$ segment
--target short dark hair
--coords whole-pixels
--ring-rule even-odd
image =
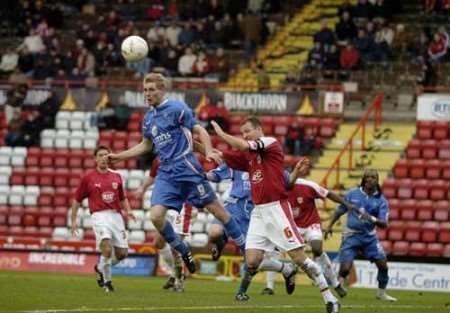
[[[94,156],[98,156],[97,155],[100,150],[108,150],[106,151],[111,152],[111,149],[109,147],[102,145],[98,146],[97,146],[94,151]]]
[[[262,124],[260,120],[255,116],[251,116],[246,118],[240,124],[241,126],[247,123],[247,122],[251,123],[254,128],[262,128]]]

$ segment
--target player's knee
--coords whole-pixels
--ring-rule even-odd
[[[111,242],[103,240],[101,244],[101,254],[105,257],[110,258],[112,254],[112,248],[110,243]]]
[[[120,261],[124,259],[128,256],[128,251],[124,250],[126,251],[117,251],[116,254],[116,258]]]
[[[163,228],[165,220],[163,215],[155,214],[154,216],[152,213],[150,220],[151,218],[151,221],[157,229]]]
[[[212,225],[209,230],[208,233],[209,238],[212,242],[216,241],[222,237],[223,235],[223,230],[221,229],[219,225]]]

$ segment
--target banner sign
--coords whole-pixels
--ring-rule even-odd
[[[450,121],[450,94],[424,94],[418,97],[417,112],[417,119],[420,120]]]
[[[342,114],[344,110],[344,93],[342,92],[327,92],[325,93],[324,104],[324,112],[330,114]]]
[[[98,254],[92,253],[66,253],[46,251],[39,252],[27,251],[0,250],[0,270],[21,271],[48,272],[62,272],[88,274],[92,274],[94,266],[98,261]],[[132,255],[112,268],[114,274],[134,276],[154,276],[157,263],[155,255],[136,256]]]
[[[284,92],[275,93],[267,92],[248,93],[232,92],[224,92],[214,89],[189,89],[185,90],[174,90],[166,95],[169,99],[175,99],[183,101],[193,108],[197,106],[204,94],[214,103],[223,98],[226,107],[231,111],[251,112],[257,114],[297,114],[300,107],[307,103],[313,107],[315,113],[320,113],[321,104],[320,102],[319,91],[311,90],[312,91]],[[108,87],[104,90],[97,88],[71,87],[70,92],[73,99],[77,106],[77,110],[94,111],[97,104],[103,96],[105,91],[108,97],[108,101],[113,105],[126,104],[131,107],[141,109],[147,109],[148,107],[145,103],[143,93],[140,89],[131,87]],[[28,90],[25,100],[25,105],[37,106],[44,102],[51,96],[55,97],[59,103],[62,103],[67,93],[67,89],[60,86],[54,86],[50,89],[46,86],[36,86]],[[2,85],[0,88],[0,105],[6,104],[8,100],[7,95],[10,86]],[[331,98],[334,102],[335,97]]]
[[[413,263],[399,262],[389,262],[389,282],[387,288],[392,289],[414,290],[421,291],[429,291],[450,292],[450,265]],[[378,288],[377,275],[377,267],[368,261],[355,260],[354,265],[356,272],[357,280],[353,287],[371,288]]]

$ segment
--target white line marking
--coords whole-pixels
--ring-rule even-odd
[[[268,309],[275,309],[279,310],[288,309],[310,309],[323,308],[325,305],[245,305],[241,305],[238,303],[235,305],[211,306],[198,306],[186,307],[172,306],[168,307],[164,306],[156,307],[157,306],[149,307],[128,307],[106,308],[91,308],[83,307],[71,309],[55,309],[31,310],[19,311],[23,313],[50,313],[93,312],[120,312],[139,311],[143,312],[148,311],[164,311],[168,310],[187,311],[192,311],[194,310],[199,311],[220,310],[237,309],[242,310],[259,309],[263,310]],[[354,309],[366,309],[370,308],[377,309],[446,309],[441,306],[435,305],[405,305],[407,304],[391,305],[386,304],[384,305],[342,305],[343,308]]]

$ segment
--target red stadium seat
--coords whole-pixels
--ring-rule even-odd
[[[444,246],[443,257],[450,258],[450,244],[447,244]]]
[[[444,250],[444,245],[440,243],[429,243],[426,247],[426,256],[429,257],[442,257]]]
[[[36,219],[34,215],[28,214],[24,214],[22,221],[22,224],[26,226],[32,226],[36,225]]]
[[[22,223],[22,215],[20,214],[10,214],[8,217],[8,225],[13,226],[17,225],[21,225]]]
[[[321,120],[320,133],[319,131],[320,136],[326,138],[330,138],[334,136],[336,129],[336,123],[334,119],[328,118],[326,118]]]
[[[445,222],[440,224],[439,238],[439,242],[446,244],[450,244],[450,222]]]
[[[84,240],[95,240],[95,234],[93,230],[91,229],[86,229],[84,232]]]
[[[26,226],[25,228],[24,226],[23,232],[24,236],[28,237],[32,237],[35,238],[39,236],[39,231],[38,227],[34,226]]]
[[[44,226],[39,228],[39,236],[43,238],[51,238],[53,232],[53,228],[52,227]]]
[[[54,185],[57,186],[61,187],[68,186],[69,179],[71,175],[68,169],[56,169],[55,173],[54,174]]]
[[[426,221],[428,221],[432,219],[434,210],[434,205],[433,201],[429,200],[420,200],[422,201],[417,201],[416,205],[418,209],[417,210],[417,214],[416,216],[417,220]]]
[[[421,180],[418,180],[413,183],[414,189],[414,196],[412,196],[416,199],[428,199],[429,193],[430,185],[429,181],[423,179],[419,179]]]
[[[408,199],[412,198],[413,194],[413,182],[409,179],[402,179],[398,181],[398,188],[397,190],[398,198],[403,199]]]
[[[421,242],[415,242],[410,244],[409,251],[408,255],[413,256],[419,256],[417,257],[425,256],[426,254],[426,244]]]
[[[9,227],[3,224],[0,224],[0,236],[7,236],[9,233]]]
[[[378,228],[377,231],[378,237],[380,240],[384,240],[387,239],[388,235],[387,237],[387,229],[383,228]]]
[[[137,160],[135,159],[130,159],[126,161],[126,167],[129,169],[133,169],[137,168]]]
[[[24,231],[24,227],[20,226],[10,226],[9,229],[9,234],[10,236],[19,237],[23,237],[25,236]]]
[[[449,138],[449,133],[448,133],[450,126],[449,128],[450,123],[449,122],[441,121],[436,121],[433,128],[433,138],[437,140],[441,140]]]
[[[439,229],[439,224],[438,222],[430,221],[426,221],[422,226],[422,241],[425,242],[429,243],[438,241],[437,240],[437,236]]]
[[[450,181],[450,160],[447,160],[443,161],[439,160],[442,166],[442,169],[441,178],[448,181],[449,179]]]
[[[54,164],[56,168],[64,168],[68,166],[69,162],[70,155],[71,155],[69,150],[67,149],[59,149],[57,153],[55,156]]]
[[[450,140],[443,140],[439,142],[439,151],[438,155],[439,159],[450,159]]]
[[[42,168],[39,174],[39,185],[42,186],[53,186],[54,169],[50,168]]]
[[[141,129],[141,123],[140,121],[136,121],[130,120],[128,123],[127,127],[128,131],[140,131]]]
[[[416,214],[417,210],[416,207],[416,203],[417,201],[413,199],[409,199],[401,201],[400,210],[400,218],[403,220],[415,220],[416,218]]]
[[[431,139],[432,137],[433,126],[433,122],[427,121],[418,121],[417,124],[417,138],[422,139]]]
[[[392,250],[392,255],[400,256],[404,256],[408,255],[409,251],[409,243],[405,241],[396,241],[393,243]]]
[[[79,149],[73,149],[71,153],[69,159],[68,167],[73,168],[82,168],[84,157],[84,151]]]
[[[397,178],[408,178],[409,168],[409,161],[406,159],[399,159],[394,166],[393,173],[394,171],[394,176]]]
[[[46,149],[42,149],[41,153],[40,162],[40,166],[43,167],[52,167],[54,164],[55,155],[56,155],[55,149],[47,148]]]
[[[409,142],[406,152],[407,158],[413,159],[416,158],[420,158],[421,156],[421,141],[416,139],[414,139]]]
[[[435,159],[437,155],[438,151],[437,147],[438,147],[437,141],[435,140],[433,140],[429,139],[431,140],[426,140],[422,142],[422,152],[421,154],[423,159]]]
[[[392,245],[391,241],[388,241],[384,240],[386,241],[381,241],[381,243],[386,254],[390,255],[392,252]]]
[[[15,168],[12,173],[10,177],[10,185],[24,185],[25,183],[25,178],[27,174],[24,168]]]
[[[384,180],[382,188],[384,196],[388,198],[396,198],[397,193],[397,189],[398,185],[397,186],[397,181],[391,178],[388,178]]]
[[[389,240],[394,241],[399,241],[403,240],[404,228],[403,222],[397,221],[393,221],[389,224],[388,231],[388,236]]]
[[[424,178],[425,174],[425,170],[426,166],[425,161],[422,159],[413,159],[415,160],[410,160],[408,161],[409,175],[410,178],[416,178],[414,179],[420,178]]]
[[[53,203],[53,195],[49,193],[47,193],[41,192],[41,193],[38,198],[38,205],[41,206],[51,206]]]
[[[274,129],[274,135],[283,136],[285,136],[287,134],[288,130],[288,124],[275,124]]]
[[[443,163],[439,160],[431,160],[427,162],[425,170],[425,177],[428,179],[439,179],[441,176],[442,165],[440,164]]]
[[[62,227],[66,226],[66,216],[55,216],[53,219],[53,226],[58,227]]]
[[[435,202],[435,209],[434,216],[434,220],[439,221],[445,222],[449,220],[450,214],[450,201],[442,200],[444,201],[441,201]]]
[[[397,199],[389,199],[389,217],[391,220],[395,220],[399,219],[400,215],[400,201]]]
[[[38,185],[39,183],[39,168],[32,167],[27,169],[26,174],[24,180],[24,184],[27,185]]]
[[[45,215],[40,215],[42,216],[39,216],[37,224],[41,227],[45,227],[52,226],[51,219],[49,216]]]
[[[404,240],[411,242],[415,242],[420,241],[421,235],[421,223],[416,221],[410,221],[406,223],[405,228],[404,236]]]
[[[448,182],[441,180],[436,180],[431,182],[430,192],[429,195],[431,200],[443,200],[446,198],[446,194],[448,186]]]
[[[26,159],[25,163],[27,167],[32,166],[39,166],[40,161],[40,157],[39,156],[29,155],[28,155]]]

